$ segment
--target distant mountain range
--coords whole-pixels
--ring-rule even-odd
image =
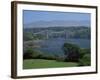
[[[40,28],[44,27],[42,28],[51,27],[56,27],[54,26],[58,27],[65,26],[65,27],[74,26],[72,27],[83,26],[90,27],[90,22],[88,21],[64,21],[60,20],[62,21],[58,20],[59,21],[56,20],[54,21],[38,21],[27,24],[24,24],[24,28]]]

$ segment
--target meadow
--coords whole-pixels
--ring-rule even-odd
[[[76,62],[69,62],[65,63],[67,62],[63,62],[59,61],[61,62],[55,60],[51,60],[39,59],[28,59],[24,60],[23,64],[24,64],[23,68],[26,69],[32,69],[36,68],[34,69],[39,68],[53,68],[66,67],[74,67],[78,65]]]

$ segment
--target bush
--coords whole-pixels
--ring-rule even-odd
[[[64,51],[64,53],[66,57],[65,61],[67,61],[78,62],[80,57],[79,49],[80,49],[77,45],[69,43],[64,43],[63,49]]]
[[[40,51],[32,48],[28,48],[25,52],[24,50],[24,54],[23,58],[26,59],[43,59],[52,60],[56,60],[56,57],[53,55],[44,54]]]
[[[79,66],[87,66],[91,65],[91,58],[90,49],[80,49],[80,55]]]
[[[80,58],[81,58],[86,54],[90,54],[90,49],[86,49],[82,48],[83,49],[80,49],[79,53],[80,51]]]
[[[32,56],[33,50],[30,48],[29,48],[24,52],[23,56],[24,54],[23,58],[25,59],[29,59],[33,57]]]
[[[28,48],[24,53],[24,54],[23,58],[26,59],[39,58],[41,57],[42,53],[39,51],[35,50],[32,48]]]
[[[41,55],[40,59],[41,58],[42,59],[52,60],[56,60],[56,57],[52,55],[45,54]]]
[[[32,32],[24,32],[23,35],[23,39],[24,41],[33,40],[33,37]]]
[[[91,64],[91,59],[90,54],[85,54],[79,61],[79,66],[90,66]]]
[[[65,59],[65,58],[59,55],[55,54],[54,53],[55,60],[58,61],[64,61]]]

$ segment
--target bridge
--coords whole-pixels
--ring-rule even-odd
[[[33,33],[33,37],[34,35],[38,35],[38,34],[46,36],[46,39],[48,39],[53,36],[61,37],[61,34],[64,35],[65,38],[67,39],[69,35],[67,31],[63,30],[65,31],[57,31],[47,30],[43,30],[45,31],[41,31],[39,32]]]

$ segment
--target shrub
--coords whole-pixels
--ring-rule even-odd
[[[33,52],[32,48],[28,48],[24,53],[23,56],[24,54],[23,58],[25,59],[29,59],[32,58],[32,54]]]
[[[80,57],[79,49],[80,49],[77,45],[69,43],[64,43],[63,49],[64,51],[64,53],[66,57],[65,61],[69,61],[78,62]]]
[[[86,54],[90,54],[90,49],[81,48],[79,52],[80,52],[80,58],[81,58]]]
[[[43,54],[43,56],[42,54],[40,58],[43,59],[52,60],[56,60],[55,56],[51,55]]]
[[[91,59],[90,54],[85,54],[79,61],[79,66],[90,66],[91,64]]]
[[[24,32],[23,35],[23,39],[24,41],[33,40],[33,37],[32,32]]]
[[[41,52],[36,50],[32,48],[28,48],[24,53],[24,54],[23,58],[26,59],[39,58],[41,57],[42,53]]]
[[[55,54],[54,53],[55,60],[58,61],[64,61],[65,59],[65,58],[59,55]]]

